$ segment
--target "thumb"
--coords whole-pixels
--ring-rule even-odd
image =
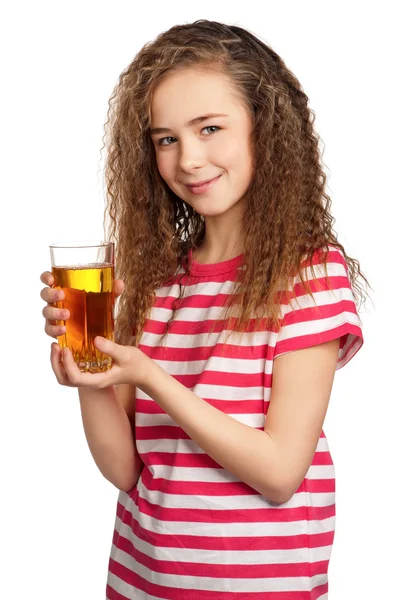
[[[123,347],[110,340],[100,336],[96,336],[94,340],[94,345],[95,343],[96,348],[105,354],[108,355],[117,360],[122,358]]]

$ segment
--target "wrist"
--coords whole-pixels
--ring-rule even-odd
[[[149,382],[153,379],[153,370],[156,363],[143,352],[139,349],[137,349],[140,354],[140,359],[138,362],[139,367],[137,370],[135,365],[133,368],[134,371],[139,373],[138,378],[135,374],[134,379],[131,383],[142,389],[142,388],[147,386]]]

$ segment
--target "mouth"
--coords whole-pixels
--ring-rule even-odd
[[[197,194],[203,193],[205,192],[213,186],[218,180],[221,176],[221,175],[218,176],[210,180],[205,181],[195,185],[187,185],[188,188],[192,193]]]

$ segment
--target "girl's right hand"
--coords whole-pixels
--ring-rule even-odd
[[[62,309],[55,307],[55,302],[63,300],[65,295],[62,289],[55,289],[52,287],[54,284],[54,278],[51,272],[46,271],[41,274],[40,278],[41,282],[49,286],[42,289],[40,295],[43,300],[47,303],[42,312],[45,319],[45,330],[46,334],[55,339],[66,332],[66,327],[56,325],[56,321],[66,321],[70,316],[69,310]],[[113,288],[115,300],[121,295],[124,289],[124,282],[121,280],[114,280],[114,284]]]

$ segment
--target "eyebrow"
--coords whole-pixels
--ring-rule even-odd
[[[197,117],[188,122],[187,125],[188,126],[194,125],[202,122],[210,118],[221,117],[226,117],[229,115],[223,114],[210,113],[205,115]],[[163,133],[168,133],[173,131],[169,128],[159,127],[157,128],[150,129],[150,133],[151,135]]]

